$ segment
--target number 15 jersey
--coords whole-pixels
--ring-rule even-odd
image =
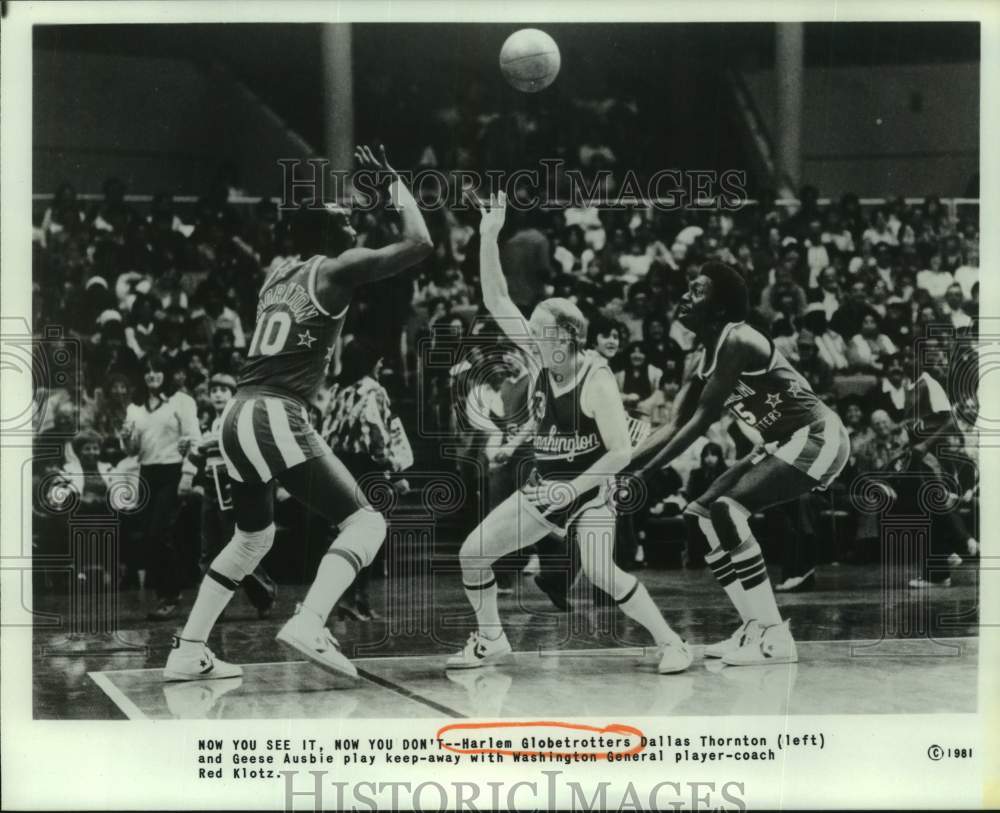
[[[238,389],[251,389],[280,395],[291,395],[308,404],[322,385],[347,313],[347,306],[339,314],[331,315],[319,302],[316,296],[316,273],[325,257],[318,255],[304,261],[291,257],[273,268],[264,281],[259,294],[254,334],[249,346],[247,359],[239,374]]]
[[[738,378],[734,390],[723,403],[737,418],[758,431],[766,442],[786,439],[800,429],[836,415],[819,399],[803,376],[796,371],[768,338],[771,349],[770,359],[764,368],[754,371],[743,371]],[[743,322],[726,324],[710,358],[707,353],[703,356],[695,374],[705,382],[715,373],[719,355],[730,332],[737,328],[757,332]]]

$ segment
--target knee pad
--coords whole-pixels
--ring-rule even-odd
[[[728,551],[732,551],[752,535],[748,521],[751,514],[743,505],[729,497],[723,496],[718,498],[711,508],[712,523],[722,547]]]
[[[380,549],[387,533],[387,527],[384,517],[379,513],[369,508],[363,508],[356,511],[339,524],[339,534],[327,553],[343,556],[358,573],[372,562]]]
[[[213,561],[207,574],[227,588],[235,590],[245,576],[253,571],[272,547],[276,527],[272,524],[261,530],[250,532],[243,531],[237,528],[233,538]]]

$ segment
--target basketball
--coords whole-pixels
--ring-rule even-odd
[[[515,89],[525,92],[537,92],[549,86],[555,79],[560,69],[561,59],[559,48],[553,38],[541,30],[529,28],[516,31],[507,38],[500,51],[500,67],[505,78]]]

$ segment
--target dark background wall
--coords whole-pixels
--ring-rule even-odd
[[[35,191],[47,191],[66,177],[81,191],[96,191],[106,175],[124,175],[132,191],[202,192],[222,160],[238,164],[243,187],[258,193],[276,193],[280,179],[273,160],[323,150],[323,94],[320,64],[320,29],[312,24],[252,25],[204,25],[35,27]],[[641,113],[628,154],[619,156],[622,167],[722,169],[752,165],[726,81],[732,70],[745,75],[761,113],[773,131],[773,26],[766,24],[545,24],[561,46],[564,68],[555,86],[538,95],[518,94],[504,84],[496,64],[501,42],[517,25],[434,24],[354,24],[355,124],[357,139],[385,139],[402,167],[415,163],[434,128],[431,112],[456,105],[461,110],[533,113],[545,109],[558,118],[575,97],[634,99]],[[852,188],[862,194],[962,194],[978,161],[978,24],[810,24],[805,27],[806,101],[804,120],[805,180],[833,189]]]

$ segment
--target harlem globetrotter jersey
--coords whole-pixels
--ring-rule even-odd
[[[741,372],[733,391],[723,403],[737,418],[758,431],[766,443],[786,439],[799,430],[835,415],[815,394],[804,377],[795,370],[769,340],[771,354],[767,365],[760,370]],[[710,362],[706,351],[695,374],[706,382],[715,371],[719,353],[730,331],[746,323],[728,323],[722,331]]]
[[[585,413],[583,406],[583,395],[588,382],[595,371],[608,366],[594,352],[586,352],[584,362],[573,384],[561,391],[546,368],[540,371],[531,397],[531,412],[536,424],[533,442],[536,471],[545,480],[570,480],[587,470],[607,452],[594,417]]]
[[[247,359],[239,374],[238,387],[242,390],[248,388],[293,396],[308,404],[322,384],[344,322],[347,308],[335,315],[328,314],[316,297],[316,272],[325,257],[317,255],[305,261],[293,258],[284,261],[269,273],[259,293],[255,329],[249,346]]]

